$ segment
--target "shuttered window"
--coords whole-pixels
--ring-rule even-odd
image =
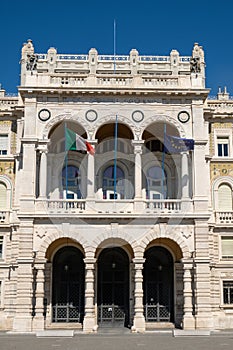
[[[227,237],[221,237],[222,251],[222,258],[233,258],[233,237],[231,236]]]
[[[230,186],[226,184],[223,184],[219,186],[218,191],[218,209],[221,211],[231,211],[232,209],[232,190]]]
[[[5,135],[0,135],[0,155],[7,155],[8,151],[7,153],[8,149],[8,136],[7,134]]]
[[[6,209],[7,205],[7,189],[4,183],[0,182],[0,210],[2,209]]]

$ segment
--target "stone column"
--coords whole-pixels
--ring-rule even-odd
[[[181,188],[182,204],[182,208],[181,208],[183,213],[187,212],[191,212],[193,210],[191,205],[191,201],[189,193],[189,159],[188,152],[184,152],[182,155],[181,174]]]
[[[189,177],[188,160],[188,152],[184,152],[182,155],[182,183],[181,181],[182,187],[182,198],[189,198]]]
[[[35,265],[33,268],[33,285],[35,289],[34,289],[33,293],[35,297],[34,315],[33,322],[33,329],[34,331],[43,330],[44,328],[45,319],[44,314],[44,264],[38,264],[40,265]]]
[[[39,188],[39,197],[42,198],[46,198],[47,196],[47,152],[46,150],[42,150],[41,153],[40,163]]]
[[[94,274],[96,258],[86,258],[84,259],[85,265],[85,315],[83,325],[83,331],[86,333],[90,333],[96,331],[97,331],[96,317],[95,312],[95,306],[94,302],[95,290],[94,279],[95,281]]]
[[[193,314],[193,301],[192,280],[192,273],[191,275],[192,269],[192,265],[193,265],[192,261],[185,261],[184,264],[184,275],[183,279],[184,283],[184,289],[183,293],[184,299],[184,308],[183,325],[183,329],[194,329],[195,327],[195,322]]]
[[[134,185],[135,190],[134,201],[135,209],[136,211],[140,211],[143,210],[142,193],[142,158],[141,160],[142,154],[142,141],[132,141],[132,145],[134,146],[135,162],[135,170],[134,179],[135,187]]]
[[[135,298],[134,315],[134,319],[132,329],[133,332],[144,332],[145,330],[145,319],[143,309],[144,311],[143,302],[143,277],[142,273],[143,267],[145,260],[144,258],[136,258],[132,261],[134,262],[135,272],[135,289],[134,294]]]

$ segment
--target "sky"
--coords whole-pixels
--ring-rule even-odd
[[[21,50],[23,43],[30,39],[32,40],[36,53],[46,53],[50,47],[55,47],[60,54],[87,54],[91,48],[96,48],[99,54],[114,54],[114,19],[116,23],[116,54],[123,55],[128,55],[131,49],[137,49],[140,55],[169,55],[172,49],[177,49],[182,56],[190,56],[195,42],[199,43],[204,48],[206,67],[206,87],[211,89],[210,95],[216,95],[219,88],[226,86],[229,93],[233,96],[233,0],[227,0],[195,0],[168,0],[164,1],[152,0],[115,0],[40,0],[36,1],[22,0],[14,0],[8,1],[0,0],[0,21],[1,25],[0,82],[7,93],[16,93],[20,82],[20,66]]]

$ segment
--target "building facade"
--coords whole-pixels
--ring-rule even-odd
[[[209,99],[209,90],[205,86],[205,62],[203,48],[195,43],[190,56],[180,56],[178,51],[172,50],[169,56],[141,56],[134,48],[128,56],[99,55],[94,48],[85,55],[61,55],[53,47],[45,54],[36,54],[32,41],[28,40],[22,47],[21,68],[21,80],[17,96],[8,96],[3,89],[0,93],[0,329],[16,332],[35,332],[46,329],[63,328],[81,329],[87,333],[96,332],[101,327],[128,327],[134,332],[143,332],[148,329],[166,327],[210,330],[233,328],[233,233],[232,202],[233,174],[232,125],[233,103],[226,89],[213,99]],[[70,134],[80,136],[95,149],[95,154],[67,149],[67,129]],[[195,148],[188,147],[193,139]]]

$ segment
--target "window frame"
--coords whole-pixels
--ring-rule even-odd
[[[223,260],[228,261],[232,261],[233,259],[233,253],[232,251],[232,256],[223,256],[223,249],[222,242],[225,238],[225,240],[230,239],[231,239],[233,243],[233,235],[221,235],[220,238],[220,250],[219,248],[220,254],[220,259]]]
[[[9,133],[3,132],[5,133],[0,133],[0,138],[6,136],[7,139],[6,144],[6,150],[4,150],[0,148],[0,154],[1,158],[3,156],[9,156],[10,152],[9,141],[10,143],[10,137]],[[5,151],[6,151],[6,153],[1,153]],[[0,144],[1,146],[1,141]]]
[[[231,282],[232,284],[232,291],[233,289],[233,279],[225,279],[225,278],[221,280],[221,306],[224,308],[233,308],[233,301],[232,299],[232,303],[225,303],[224,300],[224,281],[225,283],[229,282],[227,283]]]
[[[227,159],[232,157],[232,129],[228,128],[225,128],[221,129],[215,129],[214,132],[214,141],[215,149],[214,156],[218,158],[219,159]],[[219,155],[218,139],[228,139],[228,143],[224,143],[228,145],[228,154],[227,156],[223,155]],[[222,145],[224,144],[223,142]]]

